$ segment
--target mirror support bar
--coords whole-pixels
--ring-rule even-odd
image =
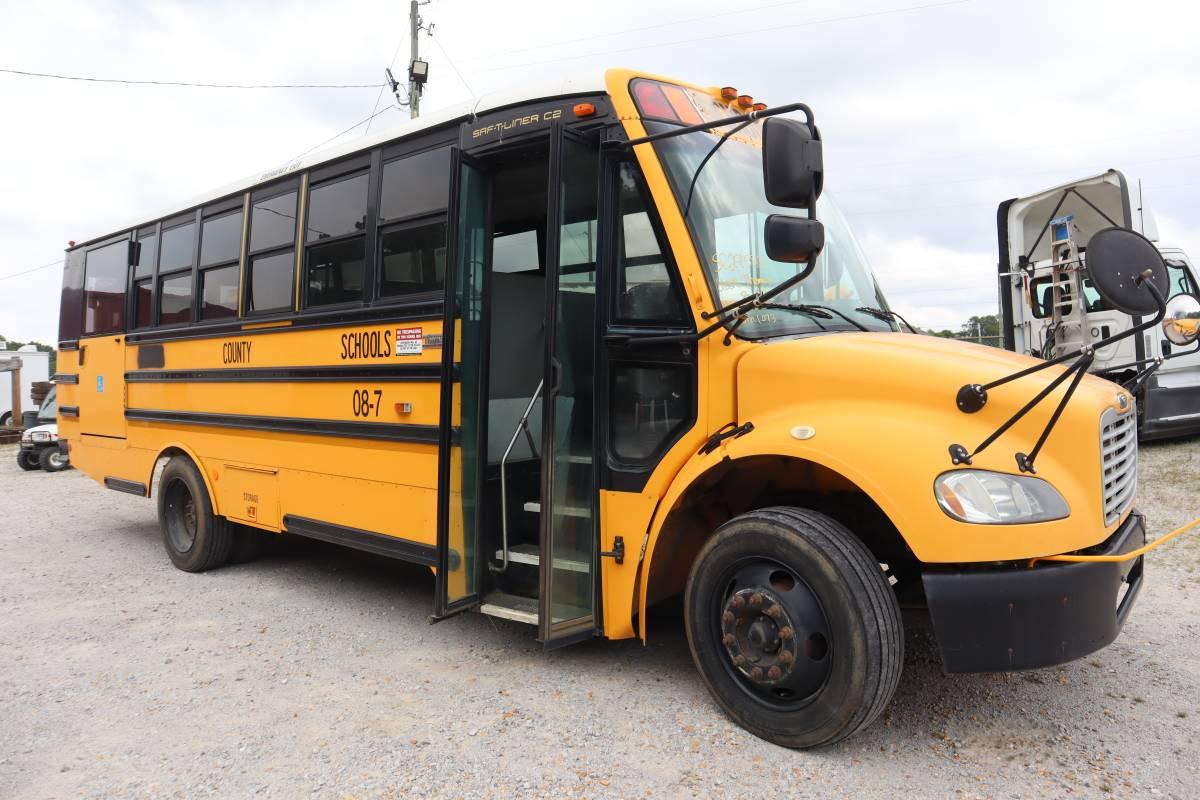
[[[814,116],[812,110],[804,103],[797,102],[732,116],[708,122],[704,122],[634,139],[623,141],[614,139],[606,140],[602,146],[609,148],[630,149],[637,145],[658,141],[692,133],[710,130],[714,128],[741,123],[747,123],[752,121],[795,111],[804,112],[807,126],[814,128]]]
[[[1021,453],[1015,455],[1019,469],[1023,472],[1035,472],[1034,462],[1047,437],[1058,421],[1066,405],[1094,360],[1096,349],[1137,334],[1161,323],[1166,313],[1166,303],[1161,293],[1150,278],[1152,273],[1148,270],[1139,276],[1138,282],[1148,288],[1158,306],[1158,314],[1149,321],[1086,347],[986,384],[968,384],[960,388],[956,399],[959,409],[964,413],[975,413],[987,404],[987,390],[1037,372],[1073,358],[1078,358],[1023,407],[1001,425],[972,451],[968,452],[961,444],[951,444],[948,449],[952,465],[971,464],[973,457],[983,451],[1032,410],[1069,377],[1075,376],[1034,447],[1028,455]],[[1138,385],[1146,380],[1162,362],[1158,359],[1134,379]]]

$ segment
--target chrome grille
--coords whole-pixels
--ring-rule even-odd
[[[1132,504],[1137,485],[1137,447],[1136,412],[1132,408],[1123,414],[1110,407],[1101,417],[1101,434],[1102,492],[1104,503],[1104,526],[1112,525]]]

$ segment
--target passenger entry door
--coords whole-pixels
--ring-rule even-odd
[[[597,627],[597,509],[595,396],[597,309],[597,241],[600,152],[599,137],[584,137],[555,124],[551,132],[546,249],[547,279],[545,396],[543,418],[542,496],[540,543],[539,637],[549,649],[592,637]]]
[[[434,618],[438,618],[477,606],[482,562],[479,547],[479,519],[483,469],[481,450],[481,390],[484,372],[483,347],[484,284],[490,251],[489,206],[490,189],[488,177],[478,163],[455,149],[451,204],[454,225],[447,262],[440,411],[440,435],[438,463],[437,568]]]

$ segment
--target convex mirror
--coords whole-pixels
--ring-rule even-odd
[[[1174,296],[1166,303],[1166,313],[1162,323],[1164,335],[1173,345],[1188,345],[1195,341],[1200,335],[1200,299],[1193,295],[1180,293]]]
[[[767,199],[773,205],[791,208],[808,208],[810,202],[820,196],[823,186],[823,152],[819,134],[806,123],[781,117],[769,117],[764,122],[762,135],[764,186]]]
[[[1110,227],[1096,232],[1088,242],[1085,252],[1086,266],[1095,288],[1107,303],[1119,311],[1135,316],[1157,313],[1159,307],[1150,289],[1144,284],[1151,281],[1164,299],[1169,291],[1169,276],[1162,255],[1151,241],[1140,234],[1126,228]],[[1140,277],[1146,270],[1150,270],[1150,276],[1144,280]]]

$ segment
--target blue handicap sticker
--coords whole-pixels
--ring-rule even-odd
[[[104,389],[104,379],[103,375],[97,375],[97,393],[103,393]]]

